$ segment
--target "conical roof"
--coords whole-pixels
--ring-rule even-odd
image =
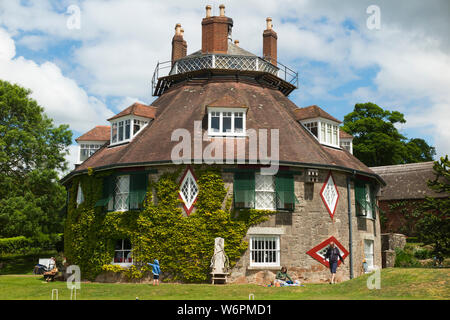
[[[145,128],[128,144],[112,147],[104,147],[78,167],[73,174],[86,170],[90,167],[100,169],[129,166],[136,166],[171,163],[171,151],[180,141],[171,141],[172,133],[178,129],[186,129],[194,138],[194,121],[201,122],[203,134],[207,131],[207,105],[229,99],[248,107],[246,117],[246,129],[279,129],[279,157],[280,165],[295,165],[315,167],[325,167],[358,172],[376,176],[371,170],[346,150],[330,147],[320,144],[314,136],[296,120],[296,112],[299,108],[278,90],[260,85],[257,81],[248,80],[212,79],[189,81],[173,87],[152,103],[156,110],[155,119]],[[245,139],[245,160],[249,161],[249,138],[235,138],[235,146],[239,139]],[[212,141],[202,141],[203,151]],[[222,140],[221,136],[209,139],[217,142]],[[237,158],[237,152],[235,149],[234,160],[244,160]],[[272,149],[268,138],[268,151]],[[193,149],[191,159],[195,159]]]

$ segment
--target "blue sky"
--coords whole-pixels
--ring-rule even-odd
[[[355,104],[371,101],[386,109],[404,112],[407,122],[399,128],[408,138],[421,137],[437,148],[438,157],[450,152],[450,133],[447,128],[450,120],[450,41],[448,36],[450,7],[448,1],[369,1],[361,0],[333,1],[329,0],[241,1],[143,1],[139,0],[41,1],[8,0],[0,2],[0,78],[18,83],[33,90],[33,96],[57,123],[68,123],[77,137],[97,124],[108,124],[105,119],[136,101],[150,104],[154,99],[150,92],[150,82],[156,62],[169,60],[171,40],[176,22],[183,25],[189,53],[199,50],[201,42],[201,21],[206,3],[213,5],[213,14],[218,14],[218,5],[223,2],[226,6],[226,14],[234,19],[233,38],[239,39],[241,47],[261,56],[263,31],[266,17],[272,17],[275,30],[278,34],[278,54],[280,62],[298,71],[300,76],[300,87],[289,97],[301,108],[315,103],[340,120],[352,110]],[[366,10],[371,5],[378,5],[381,17],[379,30],[370,30],[366,24],[371,15]],[[67,28],[68,20],[75,16],[68,8],[72,5],[79,9],[80,28]],[[72,145],[68,159],[74,161],[76,148]]]

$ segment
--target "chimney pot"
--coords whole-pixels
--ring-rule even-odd
[[[272,18],[268,17],[266,20],[267,26],[267,30],[272,30]]]
[[[221,17],[225,16],[225,6],[226,5],[222,4],[219,6],[220,10],[220,16],[223,16]]]
[[[175,35],[180,35],[181,33],[181,24],[179,23],[177,23],[175,27]]]
[[[206,8],[206,18],[212,17],[211,16],[211,9],[212,9],[211,5],[207,5]]]

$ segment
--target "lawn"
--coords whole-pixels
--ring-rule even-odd
[[[97,300],[103,300],[118,299],[123,300],[139,298],[141,300],[155,299],[194,300],[248,300],[250,293],[254,295],[255,300],[264,300],[325,299],[445,299],[450,300],[450,269],[414,268],[393,268],[381,270],[381,289],[369,290],[366,285],[368,275],[334,285],[326,284],[305,284],[305,287],[288,287],[280,288],[251,285],[225,285],[193,284],[162,284],[158,287],[147,284],[117,284],[81,283],[81,289],[77,295],[78,299]],[[65,282],[45,283],[41,276],[23,275],[2,275],[0,279],[0,299],[12,300],[17,299],[51,299],[52,289],[59,289],[59,299],[70,299],[70,292],[67,288]]]

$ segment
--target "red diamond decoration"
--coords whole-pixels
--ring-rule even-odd
[[[193,209],[198,196],[199,190],[197,182],[197,179],[193,173],[190,167],[188,167],[180,180],[180,184],[179,197],[183,202],[183,206],[186,213],[189,216]]]
[[[339,198],[339,193],[336,184],[332,175],[331,171],[330,171],[324,184],[320,192],[320,195],[330,215],[331,219],[333,219],[337,206],[337,205]]]
[[[307,254],[318,261],[324,265],[324,266],[329,267],[329,261],[324,259],[324,255],[327,249],[329,244],[333,241],[335,245],[339,250],[343,259],[345,260],[345,259],[349,254],[349,253],[345,248],[335,237],[331,236],[331,237],[321,243],[307,252]],[[341,262],[339,258],[338,263],[339,266]]]

